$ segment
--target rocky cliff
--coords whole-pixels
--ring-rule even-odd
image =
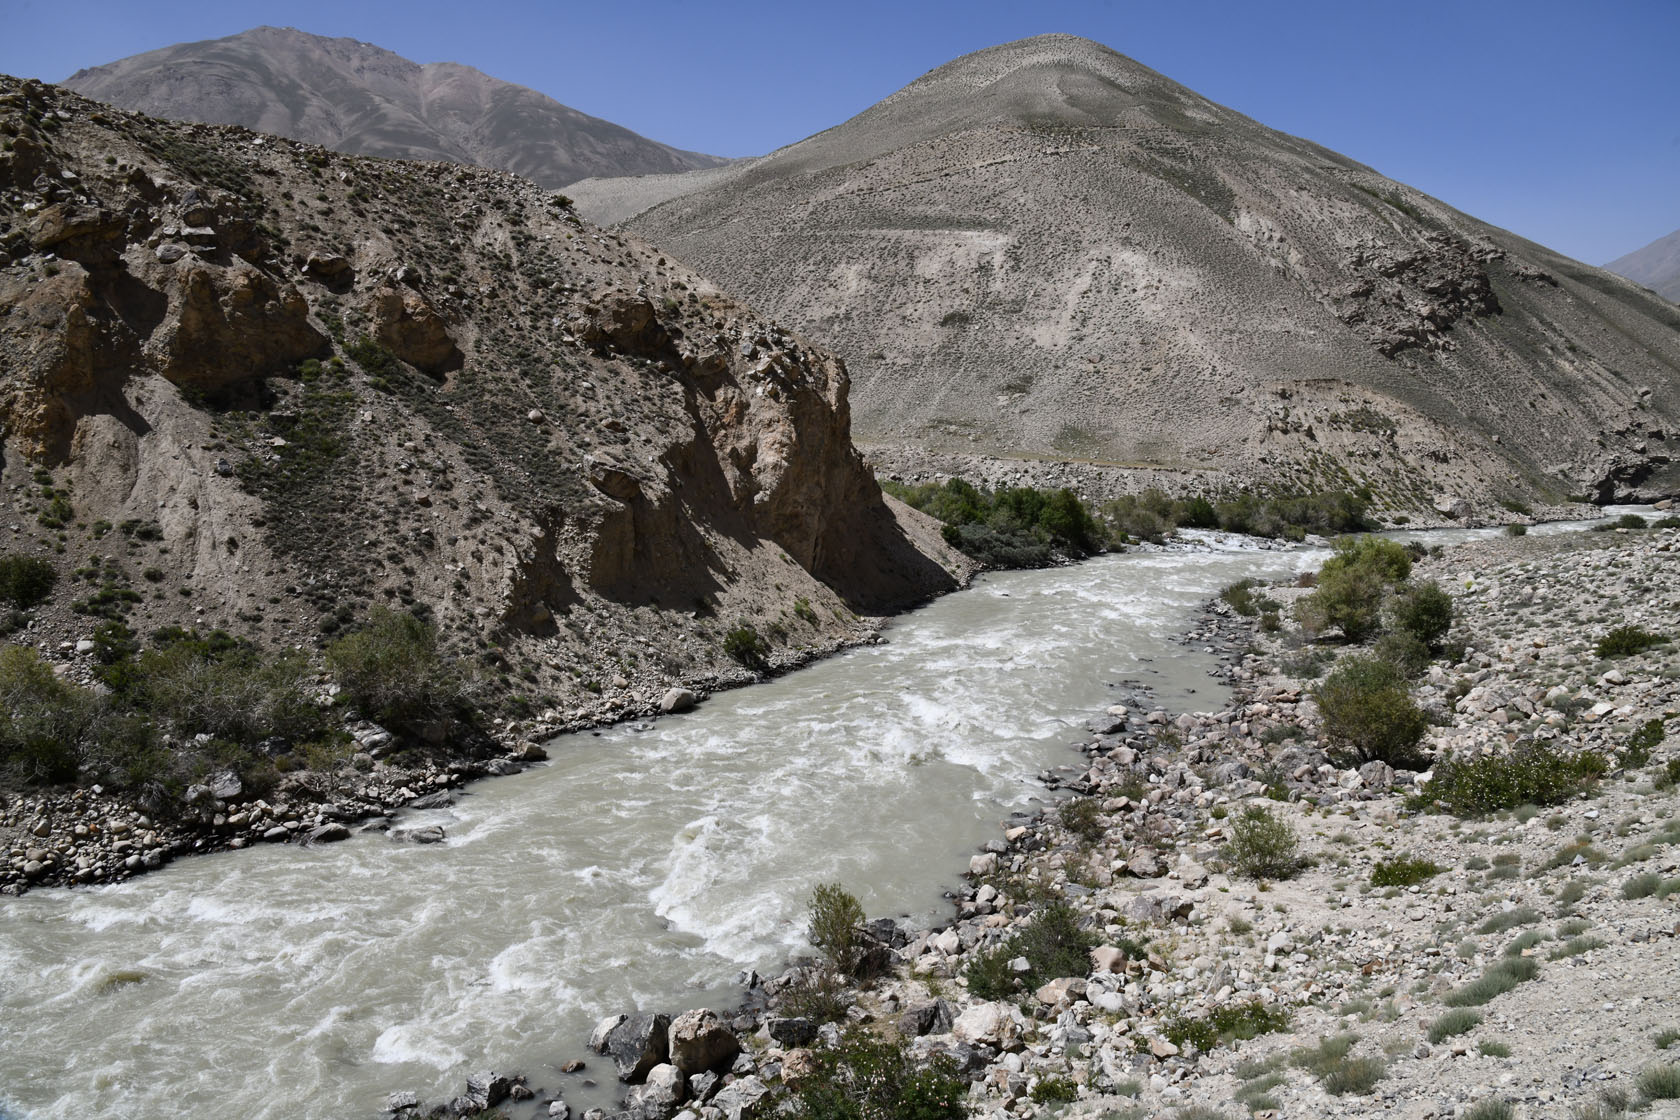
[[[1680,485],[1673,449],[1680,408],[1680,310],[1625,281],[1489,226],[1337,153],[1259,125],[1094,42],[1047,35],[980,51],[934,71],[851,120],[757,160],[674,177],[575,184],[579,207],[648,236],[846,356],[856,379],[857,429],[873,454],[911,469],[917,456],[994,456],[1032,465],[1071,460],[1104,469],[1170,472],[1194,486],[1370,487],[1388,512],[1427,510],[1461,496],[1476,502],[1667,493]]]
[[[87,96],[126,108],[178,120],[239,125],[352,153],[397,158],[449,160],[512,171],[551,189],[586,176],[669,173],[721,164],[721,159],[660,144],[611,122],[584,114],[533,90],[497,79],[457,62],[418,64],[367,42],[313,35],[290,28],[261,27],[222,39],[179,44],[78,71],[63,84]]]
[[[508,174],[468,167],[359,158],[230,127],[163,123],[35,83],[0,78],[0,429],[6,552],[45,555],[61,568],[60,595],[19,638],[58,655],[103,616],[121,616],[140,634],[165,623],[222,627],[275,645],[310,646],[384,603],[436,618],[449,643],[513,693],[564,709],[600,702],[645,709],[670,680],[730,671],[722,638],[743,621],[769,642],[773,659],[793,659],[867,632],[862,620],[952,587],[960,564],[918,514],[888,507],[850,440],[847,371],[838,359],[763,317],[638,239],[592,228],[561,198]]]

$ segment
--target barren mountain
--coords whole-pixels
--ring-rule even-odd
[[[1096,464],[1094,487],[1130,485],[1114,468],[1148,468],[1189,488],[1254,483],[1302,487],[1368,485],[1390,511],[1564,496],[1668,492],[1680,478],[1672,459],[1680,413],[1680,310],[1626,281],[1489,226],[1337,153],[1259,125],[1098,44],[1068,36],[1044,36],[981,51],[937,69],[845,123],[754,161],[670,178],[578,183],[569,189],[584,213],[619,220],[845,355],[855,375],[858,435],[878,461],[908,474],[1003,456],[1025,477],[1058,460]]]
[[[1672,302],[1680,303],[1680,229],[1633,252],[1620,257],[1604,266],[1606,270],[1627,278],[1656,292]]]
[[[735,670],[724,639],[742,621],[755,627],[773,661],[796,658],[866,632],[859,619],[951,587],[956,560],[918,513],[889,509],[849,438],[848,379],[841,361],[762,317],[635,237],[604,233],[583,222],[562,198],[505,173],[455,165],[369,160],[230,127],[168,123],[110,109],[47,85],[0,77],[0,498],[8,553],[40,556],[60,567],[59,593],[20,637],[86,677],[89,662],[67,651],[104,616],[146,635],[162,624],[218,626],[272,645],[311,647],[384,603],[435,618],[447,643],[513,692],[557,704],[646,709],[672,680]]]
[[[579,112],[535,91],[493,78],[453,62],[418,64],[365,42],[311,35],[292,29],[261,27],[227,38],[172,46],[77,72],[62,84],[92,98],[157,116],[196,122],[234,124],[355,154],[468,163],[514,172],[552,190],[585,176],[663,173],[715,166],[723,160],[662,145],[612,123]]]

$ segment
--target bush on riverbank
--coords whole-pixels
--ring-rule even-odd
[[[435,627],[409,613],[376,606],[362,630],[331,643],[325,659],[353,705],[367,717],[390,727],[409,731],[465,714],[470,690],[469,683],[455,663],[441,654]]]
[[[1087,975],[1090,970],[1089,952],[1100,943],[1095,935],[1079,927],[1077,911],[1066,902],[1049,903],[1028,923],[1019,927],[1009,938],[989,952],[973,957],[965,973],[971,994],[986,1000],[1013,999],[1018,981],[1031,991],[1057,977]],[[1016,973],[1008,964],[1017,957],[1025,957],[1029,967],[1025,973]]]
[[[881,482],[882,490],[943,522],[945,541],[988,566],[1004,568],[1040,567],[1054,562],[1058,554],[1080,559],[1104,550],[1114,542],[1110,532],[1096,520],[1082,501],[1070,489],[1045,490],[1029,487],[1004,488],[994,492],[977,488],[958,477],[944,482],[910,486],[889,480]]]
[[[1116,534],[1156,542],[1178,528],[1216,529],[1274,539],[1303,540],[1308,533],[1328,535],[1368,531],[1376,527],[1367,516],[1368,497],[1343,491],[1312,492],[1303,495],[1266,497],[1246,493],[1223,501],[1200,496],[1173,500],[1160,490],[1151,489],[1137,495],[1127,495],[1104,504],[1098,512]]]
[[[1390,662],[1374,657],[1356,656],[1344,658],[1312,692],[1322,714],[1324,733],[1331,741],[1349,751],[1357,762],[1381,761],[1395,767],[1416,768],[1419,761],[1417,748],[1427,728],[1427,717],[1411,700],[1403,674]]]
[[[822,883],[815,887],[807,905],[809,918],[807,936],[812,946],[822,953],[831,969],[843,976],[850,976],[856,971],[862,948],[859,930],[865,920],[865,912],[859,900],[838,883]]]
[[[1387,539],[1370,536],[1342,537],[1335,542],[1333,554],[1318,572],[1314,592],[1296,601],[1296,620],[1311,637],[1332,629],[1339,630],[1348,641],[1358,643],[1378,632],[1385,598],[1409,578],[1412,558],[1403,546]]]
[[[963,1120],[967,1115],[968,1085],[953,1061],[945,1055],[935,1055],[923,1063],[916,1060],[903,1039],[890,1039],[856,1026],[846,1029],[837,1045],[814,1051],[815,1071],[801,1082],[792,1102],[791,1115],[799,1120]]]
[[[8,645],[0,649],[0,776],[15,784],[40,784],[67,781],[75,776],[80,759],[78,749],[92,716],[91,697],[73,686],[63,683],[31,648]]]

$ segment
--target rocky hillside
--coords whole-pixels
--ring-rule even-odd
[[[1189,472],[1187,485],[1260,482],[1312,489],[1367,484],[1390,509],[1427,509],[1439,499],[1506,500],[1667,492],[1678,478],[1669,449],[1680,413],[1680,311],[1626,281],[1484,224],[1350,159],[1247,119],[1098,44],[1068,36],[1044,36],[981,51],[939,68],[847,122],[752,162],[659,180],[581,183],[571,189],[584,213],[619,219],[845,355],[855,374],[858,437],[886,453],[972,454]]]
[[[1610,262],[1604,266],[1606,270],[1627,278],[1656,292],[1671,301],[1680,303],[1680,229],[1635,251]]]
[[[0,78],[0,417],[4,554],[46,558],[60,574],[54,598],[30,617],[7,611],[11,637],[62,661],[61,672],[87,679],[95,624],[117,618],[141,636],[164,624],[223,628],[271,647],[311,648],[385,604],[435,619],[445,642],[505,695],[530,696],[562,717],[650,709],[671,680],[743,672],[737,661],[792,661],[868,633],[865,619],[954,586],[961,563],[920,515],[887,505],[850,440],[847,371],[838,359],[756,313],[636,238],[593,229],[559,197],[503,172],[361,158],[229,127],[167,123],[112,109],[50,86]],[[728,657],[725,638],[744,625],[754,640]]]
[[[176,45],[77,72],[63,83],[90,98],[176,120],[239,125],[354,154],[467,163],[514,172],[552,189],[587,176],[667,173],[714,166],[723,160],[657,143],[612,123],[586,115],[533,90],[505,82],[454,62],[419,64],[368,43],[313,35],[288,28],[261,27],[222,39]]]

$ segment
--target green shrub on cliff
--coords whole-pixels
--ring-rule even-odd
[[[28,609],[44,601],[50,594],[57,580],[57,571],[49,561],[41,558],[17,554],[0,555],[0,599],[9,602],[19,608]]]
[[[78,766],[78,749],[93,715],[92,696],[60,680],[33,649],[12,645],[0,646],[0,775],[9,781],[25,784],[65,782],[75,777]]]
[[[722,641],[723,652],[743,666],[756,672],[761,672],[769,667],[768,659],[771,649],[767,640],[760,635],[754,626],[741,619],[736,626],[726,633]]]
[[[366,716],[390,727],[409,729],[456,714],[465,704],[468,688],[460,670],[438,650],[436,628],[411,614],[377,606],[371,611],[364,629],[333,642],[326,651],[327,663],[353,705]]]

